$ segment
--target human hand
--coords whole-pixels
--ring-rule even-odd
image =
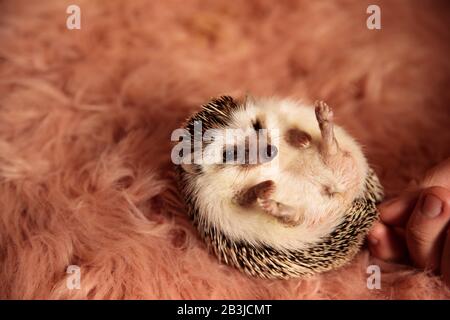
[[[428,171],[418,187],[413,190],[406,191],[398,197],[380,204],[379,208],[381,221],[375,223],[368,235],[369,248],[373,256],[385,260],[401,262],[408,261],[419,268],[434,271],[441,274],[445,283],[450,287],[450,157],[437,166]]]

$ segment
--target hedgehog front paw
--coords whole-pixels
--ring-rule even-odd
[[[281,223],[286,226],[291,227],[297,226],[301,223],[301,219],[295,212],[292,208],[271,199],[258,198],[257,201],[259,205],[263,210],[266,213],[274,217]]]
[[[276,218],[278,221],[286,226],[292,227],[300,224],[300,219],[292,208],[274,200],[271,197],[275,190],[275,184],[270,180],[262,183],[261,188],[258,189],[257,196],[257,202],[261,209],[266,213]]]
[[[299,224],[300,220],[292,208],[276,201],[271,198],[277,188],[273,180],[266,180],[251,187],[242,192],[240,192],[233,198],[233,202],[244,207],[248,207],[252,205],[256,202],[261,209],[266,213],[276,218],[281,223],[287,226],[295,226]]]
[[[234,196],[233,201],[239,205],[246,207],[247,206],[253,205],[258,198],[262,198],[267,199],[272,195],[275,190],[275,182],[271,180],[266,180],[251,187],[243,191],[239,192]]]
[[[276,186],[274,181],[272,180],[266,180],[254,186],[255,190],[255,194],[257,198],[262,199],[268,199],[275,192]]]
[[[288,215],[284,215],[280,217],[278,217],[278,219],[280,222],[288,227],[294,227],[299,225],[302,221],[301,217],[296,215],[297,214],[290,214]]]
[[[309,147],[312,140],[312,138],[310,134],[297,128],[293,128],[288,130],[286,135],[286,139],[289,144],[295,148],[300,148],[304,149]]]

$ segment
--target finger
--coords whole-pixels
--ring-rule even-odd
[[[441,272],[443,279],[444,283],[450,288],[450,228],[448,228],[447,231],[446,239],[444,247],[444,250],[442,251],[441,262]]]
[[[407,225],[406,230],[406,241],[412,261],[420,268],[433,269],[439,268],[442,249],[445,238],[446,227],[450,220],[450,191],[441,187],[432,187],[423,191]]]
[[[428,170],[420,186],[423,188],[434,186],[441,186],[450,189],[450,157],[445,160],[441,162],[436,166]]]
[[[396,262],[404,260],[406,258],[407,254],[405,239],[403,238],[397,233],[392,229],[380,222],[376,222],[369,233],[368,236],[369,249],[372,255],[380,259],[390,261],[396,261]]]
[[[405,226],[416,203],[419,192],[415,191],[416,192],[411,192],[405,193],[398,197],[385,202],[381,203],[378,207],[380,214],[380,218],[382,222],[390,226],[395,226],[400,227]]]

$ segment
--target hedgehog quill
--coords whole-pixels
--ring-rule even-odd
[[[314,108],[288,99],[262,98],[247,97],[241,101],[225,95],[204,105],[200,111],[189,118],[184,127],[184,137],[188,142],[188,148],[174,149],[180,160],[176,168],[180,191],[185,202],[189,216],[210,250],[223,262],[251,275],[266,278],[285,278],[305,276],[338,268],[349,262],[358,251],[370,226],[379,216],[375,205],[382,200],[383,190],[376,175],[369,165],[358,143],[342,128],[334,124],[332,109],[322,101],[316,102]],[[206,139],[197,138],[212,132]],[[230,130],[239,134],[229,135]],[[200,122],[201,128],[195,125]]]

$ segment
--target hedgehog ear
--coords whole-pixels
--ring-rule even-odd
[[[249,104],[253,104],[255,103],[255,99],[254,97],[251,93],[247,92],[246,93],[243,100],[243,104],[245,105]]]
[[[182,163],[181,166],[184,171],[188,173],[192,174],[196,173],[195,166],[195,164],[186,164]]]
[[[245,91],[245,93],[241,92],[237,94],[233,95],[237,98],[232,98],[234,102],[236,105],[244,107],[249,104],[254,104],[256,100],[252,94],[248,91]]]
[[[213,98],[206,104],[201,107],[204,107],[202,108],[207,110],[212,109],[216,114],[218,110],[232,110],[236,108],[241,104],[242,100],[243,99],[236,99],[229,95],[224,95],[217,97]]]
[[[188,173],[195,173],[195,166],[197,166],[193,163],[194,159],[192,152],[188,151],[187,150],[186,154],[183,154],[183,157],[180,164],[181,164],[182,169]]]

